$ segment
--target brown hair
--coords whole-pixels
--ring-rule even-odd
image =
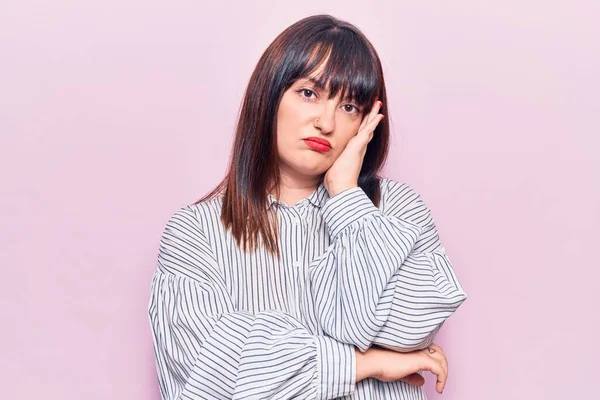
[[[324,67],[317,80],[318,89],[329,87],[331,99],[341,92],[342,98],[350,98],[363,109],[363,115],[367,114],[378,96],[383,103],[382,113],[387,114],[386,106],[387,102],[381,62],[373,46],[357,27],[328,15],[314,15],[298,21],[283,31],[269,46],[261,57],[249,81],[240,112],[228,171],[223,181],[211,192],[195,203],[203,202],[224,192],[221,216],[225,228],[230,230],[238,245],[246,251],[256,249],[260,239],[269,251],[278,255],[279,249],[276,218],[268,212],[267,203],[270,189],[279,187],[280,181],[279,161],[276,143],[276,123],[277,109],[284,92],[297,80],[308,77],[324,63]],[[389,118],[379,122],[372,140],[368,145],[359,177],[358,184],[377,206],[380,199],[379,172],[386,160],[389,144]]]

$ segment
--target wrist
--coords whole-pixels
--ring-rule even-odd
[[[358,183],[346,183],[348,184],[328,185],[326,187],[328,191],[329,197],[333,197],[347,190],[358,187]]]
[[[356,362],[356,382],[371,377],[376,378],[381,375],[382,371],[380,367],[380,363],[376,359],[376,349],[372,348],[363,353],[359,350],[355,348]]]

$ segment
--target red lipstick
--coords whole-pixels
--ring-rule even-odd
[[[331,150],[331,146],[330,142],[325,139],[315,137],[304,138],[305,143],[311,148],[317,151],[322,152],[326,152]]]

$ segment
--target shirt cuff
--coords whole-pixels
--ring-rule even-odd
[[[343,191],[327,200],[322,209],[323,216],[331,237],[334,238],[344,229],[353,223],[366,216],[377,213],[381,213],[379,209],[375,206],[360,186]]]
[[[326,400],[350,395],[354,392],[356,384],[356,363],[354,346],[340,342],[332,338],[324,336],[316,336],[315,341],[317,353],[317,399]]]

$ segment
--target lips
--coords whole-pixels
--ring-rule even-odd
[[[328,140],[316,137],[310,137],[305,139],[304,139],[307,143],[308,144],[316,144],[327,147],[330,149],[331,149],[331,144]]]
[[[306,145],[313,150],[323,153],[329,152],[331,149],[331,147],[322,144],[314,141],[306,140],[305,141]]]

